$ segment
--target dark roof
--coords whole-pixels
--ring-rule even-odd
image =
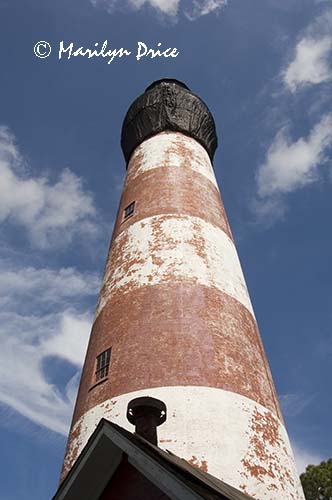
[[[106,420],[102,419],[70,471],[60,486],[52,500],[76,500],[80,498],[87,500],[98,500],[102,492],[110,480],[115,471],[122,461],[124,454],[128,456],[129,462],[159,487],[167,492],[175,490],[179,492],[182,488],[185,494],[184,498],[215,500],[253,500],[249,496],[190,464],[168,451],[164,451],[150,443],[140,436],[131,433],[117,425]]]
[[[212,162],[218,142],[214,119],[206,104],[183,83],[175,79],[165,78],[153,82],[144,93],[136,98],[127,111],[122,127],[121,140],[122,149],[127,163],[136,147],[150,137],[164,131],[171,131],[180,132],[197,140],[206,150]]]

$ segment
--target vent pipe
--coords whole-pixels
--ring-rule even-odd
[[[165,403],[157,399],[150,397],[139,397],[129,402],[127,410],[127,418],[131,424],[135,425],[135,433],[156,446],[158,445],[157,431],[157,427],[166,421],[167,415],[167,411]]]

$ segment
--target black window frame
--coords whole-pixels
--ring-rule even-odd
[[[108,376],[111,357],[111,353],[112,349],[111,347],[100,353],[96,358],[95,380],[97,382],[104,379]]]
[[[133,215],[135,210],[135,201],[132,201],[126,208],[125,206],[124,213],[124,220],[125,220]]]

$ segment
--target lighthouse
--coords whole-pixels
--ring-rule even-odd
[[[158,429],[158,445],[200,470],[259,500],[299,500],[304,498],[268,364],[240,263],[214,172],[213,161],[217,140],[214,118],[204,102],[185,85],[177,80],[163,79],[152,84],[131,105],[124,120],[121,140],[127,171],[107,259],[98,303],[83,370],[63,466],[62,481],[68,475],[102,418],[130,432],[135,430],[127,415],[129,403],[138,398],[153,398],[167,407],[167,419]]]

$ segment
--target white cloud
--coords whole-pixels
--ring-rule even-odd
[[[24,227],[33,245],[40,248],[63,245],[69,243],[75,234],[79,233],[90,234],[95,234],[97,230],[95,222],[96,211],[91,194],[83,190],[83,181],[68,169],[61,172],[57,181],[53,183],[45,176],[34,177],[28,172],[24,161],[15,143],[15,138],[6,127],[1,126],[0,131],[0,223],[8,220]]]
[[[83,361],[93,315],[87,312],[78,312],[89,308],[85,301],[97,294],[99,278],[93,273],[82,273],[72,268],[61,268],[57,271],[52,269],[16,266],[12,261],[0,260],[0,336],[1,340],[0,359],[0,401],[34,422],[56,432],[66,435],[68,430],[77,389],[80,369]],[[49,374],[45,368],[49,360],[55,358],[70,363],[73,375],[67,382],[64,390],[59,389],[57,380],[49,380]],[[54,370],[53,375],[57,376]]]
[[[180,0],[129,0],[129,4],[135,8],[140,9],[144,4],[148,4],[152,7],[158,10],[167,15],[174,16],[177,14]]]
[[[309,25],[298,41],[295,50],[294,57],[282,74],[283,80],[286,86],[293,92],[305,85],[313,85],[322,83],[332,81],[332,14],[328,11],[326,11]]]
[[[0,126],[0,160],[5,161],[15,161],[13,160],[19,161],[20,157],[18,150],[15,144],[14,137],[11,133],[7,127]]]
[[[57,356],[79,367],[82,365],[84,358],[88,336],[90,332],[92,318],[85,314],[81,315],[73,314],[69,312],[64,312],[61,317],[61,327],[56,335],[51,336],[43,342],[42,349],[44,356]]]
[[[16,308],[18,301],[27,300],[30,310],[34,303],[38,303],[40,308],[42,303],[53,304],[58,304],[66,301],[70,298],[74,298],[97,294],[100,281],[100,279],[95,273],[81,273],[73,268],[63,268],[55,270],[47,268],[37,269],[33,267],[22,267],[8,263],[4,260],[0,260],[0,306],[6,306],[6,310]]]
[[[191,8],[186,11],[186,17],[190,19],[190,20],[194,20],[202,16],[207,15],[213,12],[217,12],[227,5],[227,0],[194,0]]]
[[[329,159],[332,143],[332,115],[326,114],[313,128],[307,138],[302,137],[295,141],[290,138],[288,131],[284,128],[280,130],[269,148],[264,162],[258,169],[256,177],[258,196],[254,204],[254,209],[258,215],[263,217],[270,216],[278,217],[285,212],[284,197],[285,195],[316,181],[322,177],[320,169]]]
[[[153,8],[157,13],[161,13],[173,19],[178,15],[181,10],[189,20],[194,20],[201,16],[217,11],[227,4],[227,0],[192,0],[187,8],[179,8],[185,3],[180,0],[126,0],[125,2],[122,0],[91,0],[93,5],[103,5],[111,12],[118,8],[122,8],[126,6],[134,10],[138,10],[147,5]]]
[[[296,48],[295,57],[286,70],[284,74],[284,82],[289,87],[292,92],[296,91],[298,87],[308,84],[317,84],[332,80],[332,37],[325,37],[321,39],[305,38],[299,41]]]
[[[87,314],[80,315],[68,310],[58,314],[52,314],[41,317],[35,316],[24,316],[13,313],[0,313],[0,331],[2,342],[0,354],[0,401],[36,423],[63,435],[67,434],[78,384],[79,370],[82,362],[90,329],[91,319]],[[57,356],[68,361],[77,367],[76,374],[68,381],[63,395],[58,389],[55,383],[48,381],[44,372],[43,364],[49,356]]]
[[[318,175],[317,168],[327,160],[327,156],[332,144],[332,115],[325,115],[321,120],[312,130],[308,138],[302,137],[293,143],[285,129],[279,131],[268,151],[266,159],[264,164],[259,167],[257,178],[258,190],[258,194],[262,197],[277,193],[285,193],[290,192],[316,180]]]
[[[78,384],[79,373],[83,360],[92,319],[90,312],[82,312],[90,309],[92,297],[97,294],[100,279],[95,273],[87,272],[83,273],[71,267],[55,269],[24,266],[22,255],[4,246],[1,252],[7,254],[7,258],[0,257],[0,403],[9,407],[36,423],[56,432],[67,435]],[[40,248],[62,245],[69,242],[79,233],[87,235],[96,234],[97,228],[95,221],[96,211],[91,194],[84,190],[82,180],[67,169],[61,172],[56,181],[52,182],[48,176],[33,176],[17,146],[14,135],[5,126],[0,126],[0,223],[6,222],[23,228],[34,246]],[[59,376],[47,367],[49,362],[55,363],[54,359],[69,363],[71,367],[64,389],[60,388],[60,381],[49,377]]]

